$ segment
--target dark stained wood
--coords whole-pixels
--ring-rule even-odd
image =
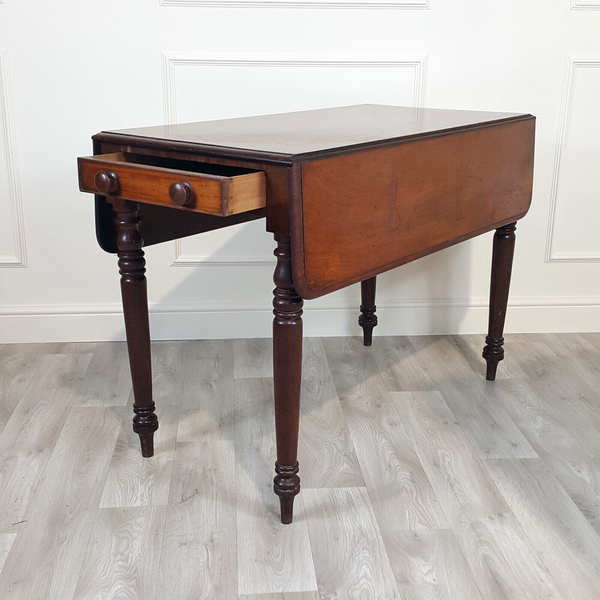
[[[152,401],[148,318],[142,247],[267,216],[266,229],[275,234],[277,263],[275,271],[273,342],[277,458],[273,488],[280,498],[282,523],[292,522],[294,496],[300,491],[297,454],[302,357],[302,299],[314,298],[361,281],[361,323],[365,344],[371,344],[375,317],[375,286],[377,274],[495,228],[489,331],[483,355],[488,363],[487,377],[492,380],[503,354],[502,338],[514,244],[514,222],[526,215],[531,198],[535,118],[530,115],[364,105],[212,122],[162,126],[96,134],[93,139],[95,157],[80,175],[80,186],[96,194],[96,234],[102,249],[119,254],[126,325],[135,398],[134,428],[141,436],[144,456],[152,454],[152,434],[158,425]],[[221,205],[216,216],[194,212],[199,189],[192,180],[201,169],[213,174],[231,169],[264,173],[264,209],[243,204],[241,213],[227,216]],[[114,165],[97,155],[134,156],[139,166]],[[117,194],[126,194],[139,204],[125,202]],[[160,169],[175,169],[167,178]],[[111,203],[118,215],[115,222]],[[193,189],[193,199],[185,182]]]
[[[293,266],[296,289],[305,300],[318,297],[521,218],[529,208],[532,192],[534,120],[525,120],[402,144],[393,147],[301,163],[302,198],[292,198],[291,225],[294,242]]]
[[[104,195],[109,194],[114,194],[118,191],[119,185],[118,175],[113,171],[109,169],[103,171],[98,171],[94,177],[94,184],[97,192]]]
[[[151,355],[144,253],[142,249],[143,241],[139,231],[138,204],[115,199],[114,206],[117,234],[118,262],[121,279],[121,288],[127,341],[134,397],[134,405],[133,430],[139,434],[143,457],[149,457],[154,455],[153,434],[159,428],[152,395]]]
[[[173,150],[183,150],[193,148],[195,152],[221,157],[234,157],[285,162],[295,162],[328,157],[343,153],[353,153],[362,149],[393,145],[416,139],[442,135],[530,117],[520,114],[405,107],[366,104],[360,105],[202,122],[164,125],[107,132],[96,135],[97,139],[113,139],[118,136],[122,142],[138,146],[140,139],[160,142]]]
[[[174,205],[179,206],[189,206],[195,200],[195,193],[190,184],[186,180],[175,182],[169,186],[169,197]]]
[[[509,291],[514,252],[516,223],[512,223],[497,229],[494,235],[491,279],[488,333],[482,355],[486,360],[487,365],[486,374],[486,379],[492,382],[495,378],[498,364],[504,358],[503,335]]]
[[[221,217],[199,213],[178,211],[165,207],[148,204],[139,204],[139,210],[140,220],[139,229],[144,242],[144,247],[205,232],[259,219],[264,217],[264,211],[256,211],[225,217]],[[101,248],[108,253],[117,253],[116,232],[110,198],[96,196],[95,210],[96,226],[96,237]]]
[[[358,319],[359,324],[363,330],[363,342],[365,346],[372,346],[372,334],[373,328],[377,325],[378,320],[375,314],[376,310],[375,300],[376,290],[376,276],[361,282],[361,301],[360,310],[361,314]]]
[[[275,468],[274,491],[280,497],[281,523],[292,523],[294,497],[300,492],[300,479],[298,475],[297,449],[298,443],[300,397],[302,372],[302,312],[303,302],[294,289],[291,269],[290,238],[286,235],[275,235],[277,247],[274,253],[277,258],[277,263],[274,274],[274,282],[276,286],[274,291],[273,352],[273,364],[277,457]]]

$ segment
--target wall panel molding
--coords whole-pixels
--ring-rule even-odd
[[[194,7],[237,8],[299,8],[318,9],[322,8],[329,9],[391,9],[428,10],[430,6],[430,0],[375,0],[371,1],[367,0],[358,1],[344,0],[315,0],[311,1],[285,0],[160,0],[160,5],[165,6]]]
[[[223,55],[200,55],[192,53],[164,53],[163,54],[164,108],[166,123],[177,123],[176,67],[229,67],[260,68],[267,67],[292,69],[301,67],[316,68],[341,68],[408,69],[413,71],[412,106],[423,107],[425,102],[427,75],[427,56],[408,57],[392,56],[384,56],[370,59],[351,56],[332,57],[328,55],[307,57],[289,56],[250,56],[238,57]],[[175,245],[175,258],[172,266],[257,266],[274,265],[274,260],[271,254],[256,257],[233,255],[226,255],[216,259],[210,254],[184,252],[182,240],[176,240]]]
[[[16,139],[9,71],[8,51],[0,48],[0,143],[2,147],[0,153],[0,176],[3,172],[0,182],[5,181],[5,187],[0,185],[0,214],[3,218],[5,226],[12,230],[10,236],[12,240],[8,245],[13,247],[5,248],[0,245],[0,267],[26,267],[25,235],[19,173],[16,148]],[[1,239],[0,244],[5,242]]]
[[[179,66],[262,67],[280,67],[284,68],[311,67],[321,68],[326,67],[369,68],[406,68],[414,70],[414,80],[413,107],[423,107],[425,100],[427,73],[427,55],[412,57],[384,56],[371,59],[358,58],[349,56],[345,57],[315,56],[309,58],[292,56],[288,57],[253,56],[237,57],[225,55],[210,55],[190,53],[177,53],[163,52],[163,72],[165,108],[165,116],[167,123],[172,124],[177,122],[176,106],[176,93],[175,68]]]
[[[573,119],[577,115],[575,109],[578,76],[586,69],[597,69],[600,77],[600,57],[590,57],[568,56],[567,61],[557,139],[550,202],[550,209],[546,249],[546,262],[564,262],[579,263],[600,262],[600,243],[597,250],[589,251],[581,251],[566,247],[559,247],[558,234],[561,225],[560,208],[565,201],[563,192],[565,175],[565,164],[568,157],[569,141],[572,136]],[[581,214],[580,219],[589,219],[589,215]],[[597,114],[590,116],[597,118]]]
[[[572,0],[571,10],[600,10],[600,0]]]

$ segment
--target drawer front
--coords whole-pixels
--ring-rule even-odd
[[[190,170],[174,168],[171,160],[168,167],[143,163],[147,158],[135,154],[116,153],[78,158],[80,191],[112,197],[147,203],[180,208],[208,214],[226,216],[263,208],[266,204],[266,177],[263,171],[249,171],[232,167],[194,163],[185,163]]]

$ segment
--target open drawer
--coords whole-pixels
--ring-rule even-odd
[[[264,172],[227,166],[176,160],[130,153],[114,153],[87,157],[79,157],[78,161],[80,190],[101,195],[166,206],[172,206],[214,215],[227,216],[261,208],[266,205],[266,181]]]

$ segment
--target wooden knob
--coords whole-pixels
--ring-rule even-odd
[[[190,184],[187,181],[173,182],[169,187],[169,196],[173,204],[180,206],[187,206],[193,202],[195,197],[194,191]]]
[[[94,183],[98,192],[104,195],[113,194],[118,191],[119,183],[117,174],[111,170],[101,171],[97,172],[94,178]]]

